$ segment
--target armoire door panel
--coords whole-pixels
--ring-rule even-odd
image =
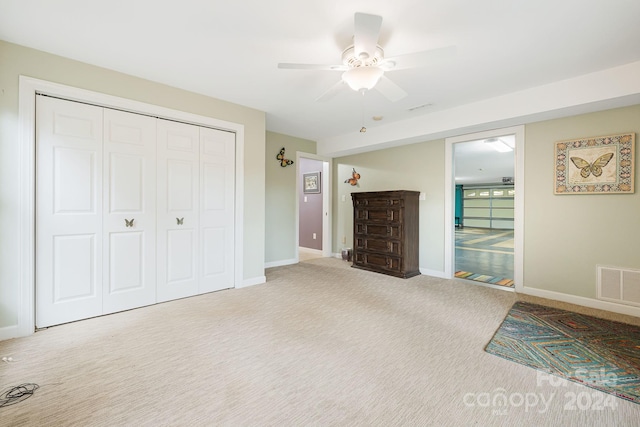
[[[102,108],[37,95],[36,100],[36,257],[36,327],[45,327],[102,314],[102,295],[101,291],[103,237],[102,228],[102,122]]]
[[[104,241],[103,310],[105,314],[156,303],[156,256],[155,252],[156,238],[156,118],[116,110],[104,109],[104,169],[105,173],[103,193],[104,201]]]
[[[199,195],[200,191],[199,178],[199,127],[160,119],[157,122],[158,135],[157,206],[157,261],[159,266],[157,283],[158,301],[164,301],[198,294],[199,248]]]

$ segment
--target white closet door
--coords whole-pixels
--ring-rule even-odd
[[[160,119],[157,122],[158,135],[157,196],[157,297],[160,302],[198,294],[198,269],[199,225],[198,221],[199,203],[199,127]]]
[[[44,327],[99,315],[102,313],[102,196],[102,108],[37,95],[36,108],[37,171],[36,182],[37,199],[36,215],[36,327]]]
[[[200,128],[200,169],[201,181],[200,236],[201,240],[200,251],[200,268],[199,293],[209,292],[234,287],[234,222],[235,140],[235,133],[206,128]]]
[[[156,265],[155,258],[156,228],[156,118],[109,109],[104,109],[104,213],[103,228],[104,232],[103,257],[103,313],[106,314],[156,303]]]

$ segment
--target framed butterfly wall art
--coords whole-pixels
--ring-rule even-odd
[[[555,143],[555,179],[554,194],[605,194],[634,193],[635,155],[635,133],[627,133],[623,134],[561,141]]]

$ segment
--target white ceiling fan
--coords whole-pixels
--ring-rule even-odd
[[[382,20],[381,16],[355,12],[353,44],[345,49],[342,54],[342,64],[332,65],[288,63],[279,63],[277,68],[286,69],[325,70],[343,71],[342,79],[316,99],[316,101],[326,101],[335,95],[346,84],[355,91],[364,91],[374,88],[393,103],[407,96],[404,90],[385,76],[385,72],[425,66],[436,59],[449,57],[455,53],[455,47],[451,46],[400,56],[385,58],[383,48],[378,45],[378,41]]]

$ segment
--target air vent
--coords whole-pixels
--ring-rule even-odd
[[[603,300],[636,306],[640,306],[640,270],[629,269],[614,267],[597,266],[597,298]]]

